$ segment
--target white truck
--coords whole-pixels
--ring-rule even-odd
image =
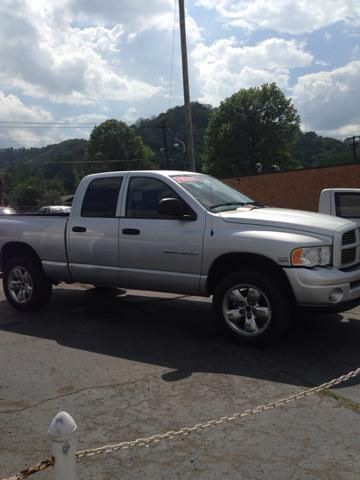
[[[78,187],[69,216],[43,215],[12,215],[0,219],[0,266],[3,270],[3,287],[8,302],[17,310],[26,312],[40,309],[50,298],[53,284],[83,282],[98,286],[169,292],[213,298],[214,318],[218,325],[240,342],[251,345],[270,342],[288,328],[292,321],[294,308],[316,308],[328,311],[343,311],[360,303],[360,232],[358,226],[350,220],[310,212],[264,207],[240,192],[207,175],[180,171],[122,171],[85,176]]]
[[[360,188],[330,188],[322,190],[320,195],[319,204],[319,212],[344,218],[356,222],[360,227]]]

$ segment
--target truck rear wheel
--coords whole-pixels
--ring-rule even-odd
[[[219,327],[238,342],[247,345],[259,346],[268,344],[283,334],[291,324],[292,304],[286,287],[282,288],[282,282],[273,279],[267,272],[245,268],[227,275],[218,285],[213,296],[213,303],[216,321]]]
[[[14,257],[7,262],[4,269],[3,282],[4,292],[9,303],[18,311],[27,312],[37,311],[48,302],[51,296],[52,288],[52,284],[46,277],[43,271],[40,262],[35,258],[27,257]]]

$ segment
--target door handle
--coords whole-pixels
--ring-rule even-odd
[[[140,230],[136,229],[128,228],[126,228],[122,230],[122,233],[125,235],[138,235],[140,234]]]
[[[87,231],[86,227],[78,226],[73,226],[72,229],[73,232],[85,232]]]

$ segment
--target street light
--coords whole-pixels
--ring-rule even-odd
[[[186,149],[185,142],[179,138],[177,136],[174,140],[173,147],[177,148],[180,146],[182,147],[183,159],[184,169],[187,170],[188,170],[188,165],[186,159]]]
[[[358,162],[357,161],[356,150],[358,148],[360,141],[360,136],[351,136],[353,137],[349,137],[344,140],[344,143],[352,147],[353,151],[354,163]]]

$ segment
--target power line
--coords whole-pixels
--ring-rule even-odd
[[[95,123],[75,122],[43,122],[23,121],[1,121],[0,119],[0,124],[7,124],[11,125],[15,124],[19,124],[24,125],[22,124],[29,125],[66,125],[85,126],[90,126],[90,127],[95,125]]]
[[[118,163],[135,162],[143,161],[145,160],[140,158],[137,158],[133,159],[129,159],[107,160],[102,160],[88,161],[84,160],[74,161],[68,161],[58,162],[54,161],[46,162],[36,162],[36,161],[32,163],[34,166],[44,164],[50,164],[54,165],[59,164],[79,164],[77,163],[84,164],[89,164],[87,165],[98,164]]]
[[[26,129],[38,129],[43,128],[50,129],[48,128],[61,129],[89,129],[94,127],[94,125],[58,125],[56,124],[52,125],[48,124],[44,125],[45,124],[37,125],[31,125],[25,124],[27,125],[13,124],[2,124],[0,121],[0,128],[15,129],[13,128]]]
[[[13,136],[15,137],[7,138],[1,138],[0,136],[0,143],[5,143],[18,142],[16,141],[23,142],[34,142],[53,141],[60,142],[64,141],[64,140],[52,137],[30,138],[32,137],[23,137]],[[80,139],[76,139],[74,140],[78,140]]]
[[[138,158],[128,159],[106,160],[99,160],[89,161],[85,160],[55,161],[43,161],[45,162],[40,161],[28,160],[12,162],[17,166],[29,166],[36,167],[40,165],[50,164],[54,166],[58,165],[79,164],[89,164],[87,165],[98,164],[118,163],[135,162],[143,161],[146,159]]]

